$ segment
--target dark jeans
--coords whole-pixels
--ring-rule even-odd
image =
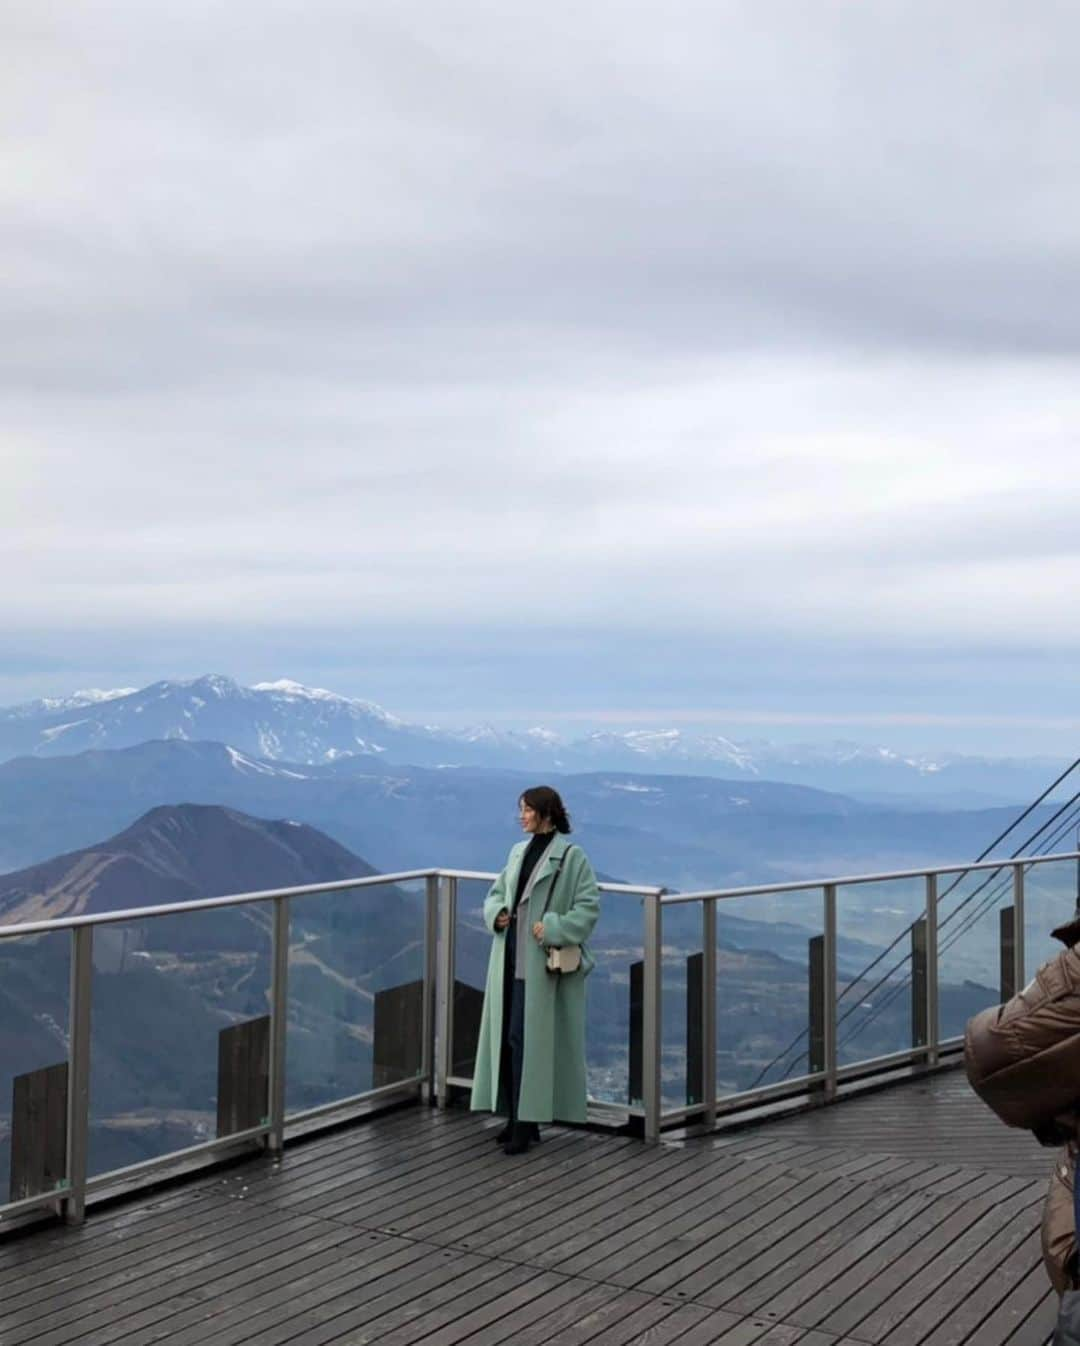
[[[515,977],[516,952],[516,920],[507,929],[504,966],[503,1031],[500,1056],[500,1094],[502,1103],[512,1121],[517,1119],[523,1066],[525,994],[525,981]]]

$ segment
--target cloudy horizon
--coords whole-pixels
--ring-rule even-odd
[[[387,5],[130,3],[11,4],[4,15],[3,396],[4,400],[0,702],[221,670],[247,683],[287,676],[444,722],[700,724],[734,736],[880,737],[904,747],[1070,755],[1076,745],[1080,494],[1080,176],[1072,149],[1080,105],[1073,69],[1080,14],[1051,2],[1033,16],[1003,3],[678,3],[663,12],[588,3],[509,13],[475,0]]]

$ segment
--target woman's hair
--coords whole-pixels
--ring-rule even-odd
[[[559,793],[550,786],[537,786],[525,790],[520,797],[520,802],[535,810],[544,821],[551,822],[558,833],[567,834],[572,830],[570,819]]]

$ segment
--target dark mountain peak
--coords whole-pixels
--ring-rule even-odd
[[[123,831],[102,842],[0,878],[0,918],[9,923],[84,913],[158,905],[162,903],[334,881],[373,874],[373,867],[316,828],[288,820],[266,820],[220,805],[183,804],[154,807]]]

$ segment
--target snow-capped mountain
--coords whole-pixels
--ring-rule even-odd
[[[221,742],[255,759],[311,765],[357,756],[427,767],[479,766],[561,772],[604,770],[649,770],[740,779],[769,779],[840,791],[947,798],[952,805],[1028,800],[1052,779],[1057,761],[901,754],[889,748],[842,741],[823,744],[782,745],[765,740],[737,741],[724,736],[687,734],[675,728],[593,732],[571,741],[540,725],[519,733],[484,725],[454,730],[406,722],[374,703],[284,679],[244,687],[226,676],[209,675],[190,680],[157,682],[146,688],[82,691],[65,698],[47,698],[0,711],[0,760],[25,755],[43,757],[67,755],[91,749],[119,749],[158,739]]]
[[[107,693],[81,693],[69,698],[37,701],[0,712],[0,760],[23,754],[42,756],[69,754],[93,748],[117,749],[156,739],[224,742],[259,757],[303,763],[322,762],[357,754],[379,755],[410,746],[415,738],[426,745],[433,731],[408,726],[374,704],[285,680],[244,687],[226,676],[210,675],[191,680],[157,682],[145,688]]]

